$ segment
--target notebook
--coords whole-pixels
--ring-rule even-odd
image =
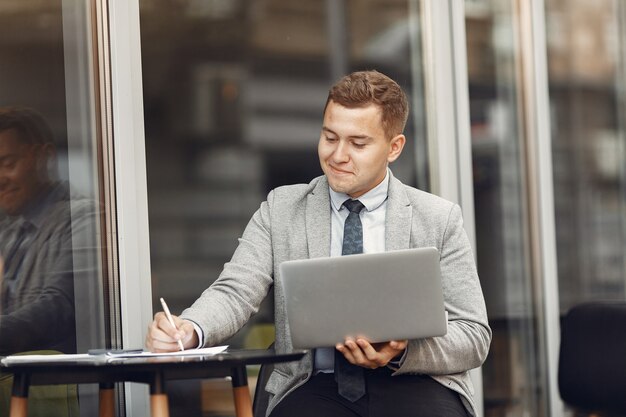
[[[447,320],[444,306],[438,249],[428,247],[378,253],[287,261],[279,265],[280,277],[278,284],[284,290],[287,320],[294,348],[306,348],[328,347],[344,341],[346,337],[362,337],[373,343],[385,341],[422,338],[445,335],[447,330]]]

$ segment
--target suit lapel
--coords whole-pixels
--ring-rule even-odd
[[[412,218],[412,208],[403,186],[403,184],[390,174],[390,181],[389,185],[386,218],[386,251],[405,249],[410,248],[410,241]]]
[[[308,249],[310,258],[326,257],[330,256],[330,231],[331,227],[330,210],[330,199],[328,189],[328,183],[324,175],[307,198],[306,209],[306,228]],[[405,249],[410,248],[410,226],[412,222],[412,209],[402,183],[390,173],[390,180],[387,204],[385,242],[387,251]]]
[[[330,208],[330,200],[328,188],[328,183],[325,176],[322,176],[313,190],[307,197],[306,212],[306,228],[308,249],[310,258],[326,257],[330,256],[330,231],[331,227]]]

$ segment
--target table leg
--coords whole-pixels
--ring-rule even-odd
[[[112,383],[101,383],[99,386],[99,417],[115,417],[115,407],[114,384]]]
[[[10,417],[26,417],[28,412],[28,398],[17,397],[13,396],[11,399],[10,408]]]
[[[169,417],[169,411],[168,400],[167,395],[163,393],[164,394],[151,394],[150,398],[151,406],[151,417]]]
[[[10,405],[10,417],[26,417],[28,413],[28,394],[30,379],[28,374],[14,374],[11,402]]]
[[[154,377],[150,385],[150,387],[151,417],[169,417],[169,408],[167,395],[164,388],[164,379],[161,373],[157,372]]]
[[[233,393],[235,405],[235,412],[237,417],[253,417],[252,404],[251,398],[248,385],[247,373],[245,365],[233,368],[231,372],[232,378]]]

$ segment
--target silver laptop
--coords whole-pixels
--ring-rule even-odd
[[[446,335],[447,322],[443,298],[438,249],[429,247],[370,254],[363,254],[335,257],[288,261],[279,266],[281,277],[279,284],[284,290],[288,323],[294,348],[312,348],[333,346],[344,341],[346,337],[362,337],[373,343],[386,341],[421,338]]]

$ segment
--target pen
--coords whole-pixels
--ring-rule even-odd
[[[173,320],[172,316],[168,307],[164,299],[161,296],[160,300],[163,310],[171,326],[178,330]],[[178,342],[179,347],[181,351],[185,350],[183,345],[182,340],[179,339]]]

